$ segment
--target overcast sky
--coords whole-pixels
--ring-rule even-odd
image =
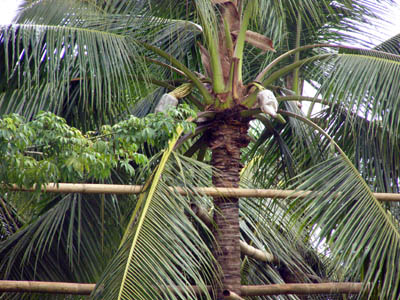
[[[21,2],[21,0],[0,0],[0,24],[6,24],[10,23],[15,15],[16,11],[18,7]]]

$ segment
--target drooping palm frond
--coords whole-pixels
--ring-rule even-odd
[[[384,128],[376,128],[372,120],[367,120],[361,116],[354,116],[355,121],[351,124],[353,133],[350,132],[346,118],[346,112],[330,114],[329,109],[323,111],[315,117],[316,121],[323,123],[326,128],[328,133],[337,140],[339,145],[347,154],[351,159],[363,178],[371,189],[376,192],[385,192],[398,193],[400,189],[399,182],[400,148],[396,138],[391,137]],[[400,219],[400,211],[398,202],[384,203],[385,208],[389,209],[395,218]]]
[[[370,188],[350,160],[333,140],[317,126],[308,121],[310,125],[333,144],[339,154],[331,153],[329,158],[298,176],[295,181],[295,187],[300,190],[309,190],[314,191],[304,199],[295,201],[292,205],[297,220],[304,220],[304,225],[310,228],[321,228],[320,232],[315,232],[321,240],[325,238],[331,250],[330,255],[336,266],[336,270],[343,269],[343,278],[350,280],[363,280],[365,289],[369,289],[370,295],[378,290],[381,298],[388,299],[397,299],[399,295],[400,281],[397,261],[400,250],[400,229],[399,222],[373,195]]]
[[[0,199],[0,241],[6,240],[10,236],[16,232],[17,230],[23,226],[23,221],[18,214],[18,213],[14,206],[10,202],[12,201],[7,201],[7,197],[3,195]]]
[[[279,276],[276,278],[270,277],[268,283],[281,283],[290,279],[297,282],[310,282],[317,277],[316,271],[323,278],[324,272],[323,268],[318,269],[306,260],[306,256],[314,250],[306,243],[310,241],[303,236],[303,241],[298,235],[296,229],[289,226],[289,219],[285,214],[287,209],[284,203],[277,203],[281,200],[265,199],[241,199],[241,229],[244,240],[253,244],[256,248],[265,250],[274,256],[274,261],[268,264]],[[251,274],[255,279],[258,274]],[[255,282],[249,282],[249,284],[258,284]],[[262,280],[257,282],[262,285]],[[290,270],[286,273],[285,274],[285,270]]]
[[[159,299],[197,299],[190,285],[197,285],[204,294],[208,295],[207,286],[214,281],[216,274],[215,263],[210,248],[201,237],[191,221],[197,218],[190,208],[190,201],[197,201],[203,204],[207,199],[198,195],[183,197],[168,186],[181,186],[190,190],[192,186],[200,185],[204,186],[210,184],[211,172],[210,167],[171,152],[177,139],[170,141],[169,149],[158,159],[157,168],[145,185],[145,191],[140,197],[120,247],[118,251],[106,269],[94,292],[94,297],[104,299]],[[208,230],[203,223],[203,230]]]
[[[397,139],[397,134],[400,123],[398,102],[400,95],[400,89],[398,85],[400,70],[400,56],[371,50],[353,50],[355,53],[345,53],[339,54],[331,59],[326,66],[323,76],[327,79],[322,82],[320,91],[323,98],[327,100],[334,105],[338,105],[346,108],[348,121],[355,120],[354,116],[359,115],[369,120],[373,120],[376,128],[381,127],[388,131],[391,138]],[[372,127],[370,133],[374,134]]]
[[[340,1],[304,1],[300,3],[296,1],[279,2],[271,1],[259,1],[251,29],[271,38],[277,53],[282,53],[302,45],[329,43],[343,43],[349,45],[357,43],[358,45],[362,44],[366,47],[372,47],[370,40],[377,38],[365,23],[379,27],[382,22],[376,22],[385,11],[392,1],[383,1],[381,5],[377,5],[372,1],[350,1],[346,0]],[[246,60],[246,76],[251,80],[273,59],[269,53],[265,54],[255,51],[247,51]],[[318,53],[315,49],[309,49],[300,53],[299,58],[309,57]],[[286,64],[296,58],[290,57],[283,62]]]
[[[127,107],[131,92],[131,84],[143,69],[140,57],[136,51],[137,47],[133,41],[116,32],[96,30],[87,20],[106,20],[106,16],[99,13],[95,7],[83,2],[71,0],[61,4],[66,8],[59,7],[55,8],[51,1],[41,1],[30,8],[26,8],[20,19],[22,23],[2,27],[0,36],[0,56],[4,63],[1,64],[1,113],[18,112],[30,117],[41,110],[53,111],[76,123],[97,124],[111,121],[118,111]],[[47,12],[40,15],[37,10]],[[32,13],[36,17],[29,17]]]
[[[290,226],[289,218],[286,213],[288,209],[286,201],[275,199],[252,199],[242,198],[241,203],[241,229],[244,240],[254,245],[259,249],[264,249],[275,256],[276,260],[267,264],[250,259],[245,259],[247,269],[245,273],[249,277],[246,282],[253,284],[292,282],[318,282],[326,279],[329,265],[324,263],[321,254],[315,247],[308,231],[304,231],[299,237],[298,232],[300,225]],[[323,157],[323,153],[312,153],[311,149],[318,146],[317,140],[318,136],[298,123],[288,122],[279,132],[276,125],[265,141],[265,134],[272,129],[266,126],[257,143],[264,140],[263,144],[259,145],[255,153],[245,154],[247,164],[242,173],[242,186],[249,188],[259,187],[264,188],[289,188],[288,182],[291,178],[318,161],[319,157]],[[305,152],[299,149],[307,149],[307,139],[313,140],[313,145]],[[276,299],[283,296],[266,297],[259,299]],[[301,145],[296,144],[305,137]]]
[[[253,171],[253,181],[262,184],[265,189],[275,184],[285,177],[285,163],[291,164],[290,155],[287,161],[280,161],[281,153],[284,153],[286,149],[285,144],[276,128],[272,128],[271,124],[265,128],[261,127],[260,132],[253,135],[258,138],[254,143],[250,143],[248,148],[247,148],[244,156],[246,159],[244,172]]]
[[[262,133],[256,136],[258,140],[249,146],[245,156],[246,162],[251,163],[245,168],[250,168],[254,174],[254,181],[264,188],[285,188],[290,180],[292,178],[320,160],[324,159],[326,150],[326,145],[314,131],[303,123],[290,117],[285,125],[279,124],[276,121],[272,122],[263,117],[264,126]],[[280,106],[290,112],[302,115],[303,114],[297,105],[293,102],[285,102]]]
[[[91,282],[100,276],[106,262],[104,258],[110,256],[112,246],[119,242],[121,232],[113,197],[105,197],[104,202],[104,209],[98,196],[75,194],[69,194],[64,196],[57,197],[47,205],[52,206],[32,221],[26,223],[24,227],[3,241],[0,246],[1,266],[1,273],[4,278],[18,280],[66,281],[77,282]],[[114,234],[103,234],[104,221],[106,226],[111,226],[107,230]],[[15,294],[15,299],[20,299],[21,295]],[[101,211],[105,212],[103,217]]]
[[[340,107],[334,107],[332,114],[330,108],[322,111],[316,115],[314,120],[324,126],[329,135],[336,139],[341,147],[352,160],[364,179],[373,190],[377,192],[398,192],[400,188],[398,181],[399,175],[398,171],[400,152],[399,153],[398,136],[390,136],[388,130],[378,125],[381,121],[366,119],[362,116],[352,114],[353,123],[352,121],[351,133],[348,122],[348,113]]]
[[[301,224],[299,223],[294,226],[290,225],[290,218],[287,214],[288,207],[286,202],[281,199],[263,199],[241,198],[240,208],[241,224],[241,235],[243,240],[257,248],[266,251],[273,256],[273,260],[268,262],[259,261],[249,257],[243,257],[242,264],[242,280],[243,284],[269,284],[301,282],[320,282],[326,280],[333,280],[329,273],[329,260],[325,260],[322,254],[315,247],[313,238],[310,237],[309,232],[305,231],[300,235],[298,234]],[[255,172],[256,168],[247,167],[241,177],[241,186],[247,188],[260,186],[261,182],[256,177]],[[261,296],[257,299],[299,299],[294,295],[277,295],[275,296]],[[325,299],[318,296],[310,295],[308,299]]]
[[[400,34],[398,34],[380,44],[373,48],[379,51],[381,51],[398,55],[400,55]]]
[[[155,108],[158,102],[158,101],[166,91],[166,89],[161,87],[156,89],[150,93],[145,97],[141,99],[129,108],[129,113],[133,115],[141,118],[154,111]]]

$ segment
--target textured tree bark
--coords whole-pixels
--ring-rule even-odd
[[[208,142],[212,152],[211,164],[217,170],[213,177],[213,184],[217,187],[239,187],[240,173],[243,166],[240,161],[240,150],[248,145],[249,139],[247,134],[248,128],[248,120],[241,118],[239,112],[241,107],[236,107],[231,110],[227,110],[219,114],[215,124],[212,129],[208,133]],[[215,197],[214,202],[216,209],[214,216],[215,226],[215,236],[217,245],[215,253],[217,261],[221,267],[222,275],[221,279],[223,287],[217,291],[217,300],[224,299],[223,290],[228,290],[240,296],[241,281],[240,271],[240,250],[239,211],[239,199],[235,197]]]

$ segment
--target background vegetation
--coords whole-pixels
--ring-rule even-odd
[[[0,27],[0,180],[5,184],[0,199],[0,273],[4,279],[85,282],[98,283],[93,298],[105,299],[198,299],[189,289],[171,290],[162,287],[194,284],[205,290],[207,285],[222,281],[213,242],[219,238],[189,209],[192,202],[215,214],[218,210],[213,199],[202,195],[180,196],[166,186],[181,186],[187,189],[215,184],[215,177],[224,178],[215,162],[210,135],[220,131],[230,109],[239,107],[243,112],[240,124],[250,124],[248,145],[241,149],[240,187],[311,190],[317,191],[305,199],[292,200],[262,199],[239,199],[240,239],[278,257],[274,263],[262,263],[243,256],[240,262],[242,284],[325,281],[360,281],[371,284],[368,299],[398,299],[400,291],[399,260],[400,249],[399,204],[378,202],[371,192],[399,192],[400,149],[399,144],[399,88],[400,77],[399,35],[377,46],[367,44],[369,32],[363,32],[362,49],[339,44],[354,44],[362,22],[377,22],[381,1],[233,1],[236,11],[225,1],[115,1],[41,0],[26,2],[14,25]],[[7,190],[7,183],[29,186],[49,182],[83,182],[145,184],[146,191],[138,196],[68,194],[64,195],[13,193]],[[279,112],[285,121],[260,112],[256,99],[258,91],[265,88],[272,90],[279,103]],[[231,63],[239,56],[238,76],[240,99],[236,102],[224,64],[224,59]],[[153,113],[161,97],[165,92],[179,97],[179,105],[165,113]],[[242,27],[265,36],[263,48],[239,36]],[[324,104],[318,114],[303,113],[298,104],[306,100]],[[305,81],[318,89],[318,98],[304,97]],[[229,51],[229,36],[238,46],[243,39],[243,48],[233,55]],[[3,299],[41,298],[45,296],[4,294]],[[223,37],[221,24],[229,24],[228,33]],[[334,297],[312,296],[308,298],[327,299]],[[233,17],[221,23],[221,16]],[[279,296],[293,299],[297,296]]]

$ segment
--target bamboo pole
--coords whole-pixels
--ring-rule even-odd
[[[65,282],[55,282],[33,281],[20,281],[4,280],[0,280],[0,292],[6,292],[29,293],[35,293],[58,294],[63,294],[86,295],[90,295],[96,285],[94,284],[71,283]]]
[[[42,192],[55,193],[71,193],[94,194],[138,194],[142,192],[144,186],[136,185],[123,185],[105,184],[69,183],[49,183],[40,188]],[[37,190],[35,185],[31,188],[20,187],[16,185],[9,186],[4,186],[4,188],[13,191],[33,192]]]
[[[264,251],[254,248],[256,247],[251,246],[246,243],[242,241],[240,241],[240,247],[241,253],[248,256],[261,261],[268,262],[276,262],[278,261],[276,257],[272,254],[266,251]]]
[[[266,198],[288,198],[292,199],[297,198],[305,198],[311,191],[278,190],[276,189],[254,189],[232,188],[199,187],[198,187],[192,190],[197,193],[214,197],[243,197]],[[125,185],[103,184],[89,184],[85,183],[81,184],[77,183],[51,183],[42,187],[40,191],[55,193],[73,193],[96,194],[138,194],[142,192],[143,186],[137,185]],[[376,198],[381,201],[400,201],[400,194],[396,193],[373,193]],[[13,191],[22,191],[31,192],[36,191],[36,187],[28,188],[19,187],[15,185],[3,186],[3,188]],[[179,187],[170,187],[171,190],[175,190],[182,195],[186,195],[192,192]]]
[[[244,300],[244,299],[235,293],[233,292],[228,290],[224,290],[223,293],[224,299],[229,300]]]
[[[242,254],[246,255],[258,260],[266,262],[276,262],[278,261],[276,257],[272,254],[266,251],[263,251],[255,248],[242,241],[239,241],[240,245],[240,249]],[[206,210],[203,208],[193,203],[192,202],[191,207],[191,208],[196,215],[200,219],[210,228],[213,226],[213,221]]]
[[[271,295],[294,294],[298,295],[321,294],[359,294],[362,290],[362,283],[350,282],[332,282],[328,283],[302,283],[280,284],[262,285],[242,286],[241,292],[242,296],[256,296]]]
[[[359,294],[362,290],[362,283],[352,282],[332,282],[328,283],[314,283],[306,284],[302,283],[286,284],[254,285],[245,285],[241,287],[241,296],[245,297],[269,295],[290,294],[304,295],[307,294]],[[90,295],[96,284],[90,284],[59,282],[24,281],[0,280],[0,292],[36,293],[59,294]],[[197,286],[191,286],[196,293],[200,291]],[[233,300],[238,298],[229,298]]]

